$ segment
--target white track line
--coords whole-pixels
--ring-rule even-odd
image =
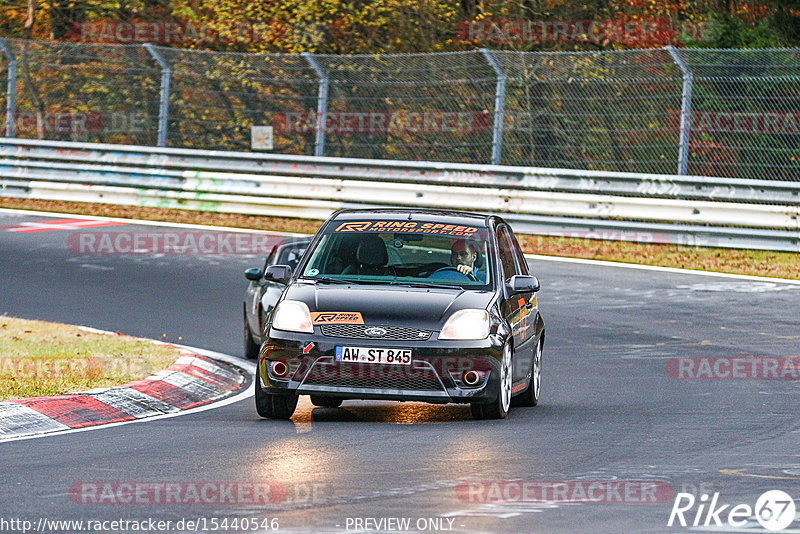
[[[119,422],[110,423],[87,427],[27,436],[13,437],[0,439],[0,443],[44,438],[74,433],[97,430],[137,423],[153,421],[197,413],[229,405],[253,396],[255,381],[253,380],[250,387],[231,397],[202,406],[172,413]],[[171,344],[207,357],[231,363],[243,369],[251,375],[255,375],[256,367],[255,363],[221,353],[183,345]]]
[[[530,254],[526,254],[525,257],[531,260],[551,261],[558,262],[583,264],[608,267],[615,267],[662,272],[686,275],[692,275],[716,277],[765,282],[770,282],[796,285],[800,285],[800,280],[796,280],[772,277],[715,272],[667,267],[636,264],[599,260],[550,256]]]
[[[525,254],[526,258],[534,260],[548,261],[645,270],[677,274],[705,276],[734,279],[800,285],[800,280],[785,279],[781,278],[704,271],[608,261],[566,257]],[[0,208],[0,213],[21,213],[35,216],[52,217],[77,217],[118,222],[129,224],[199,229],[245,233],[268,233],[273,235],[292,236],[300,236],[308,234],[296,234],[285,232],[274,232],[270,231],[208,225],[201,225],[155,221],[60,213]]]
[[[125,224],[155,226],[161,226],[192,229],[224,231],[239,233],[268,234],[290,236],[303,236],[308,234],[300,234],[294,233],[232,227],[209,225],[144,220],[110,217],[77,214],[49,212],[44,212],[29,210],[20,210],[9,208],[0,208],[0,213],[21,214],[36,216],[62,218],[79,218],[115,222],[120,222]]]

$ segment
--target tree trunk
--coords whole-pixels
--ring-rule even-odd
[[[33,31],[33,27],[35,23],[35,4],[36,0],[28,0],[27,15],[26,19],[23,25],[22,34],[23,38],[30,39],[32,35]]]

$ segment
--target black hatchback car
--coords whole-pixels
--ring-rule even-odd
[[[262,341],[262,336],[266,319],[273,309],[285,287],[285,283],[276,282],[264,278],[264,272],[271,265],[288,265],[294,269],[311,241],[311,237],[293,237],[282,240],[274,246],[267,257],[263,268],[250,268],[245,273],[245,277],[250,281],[246,290],[243,303],[244,347],[244,356],[249,359],[257,359]]]
[[[511,406],[535,406],[539,401],[542,351],[546,331],[537,304],[538,279],[528,273],[528,266],[510,226],[501,217],[450,211],[394,209],[341,210],[333,214],[317,232],[295,270],[290,265],[270,265],[263,278],[287,286],[264,327],[264,341],[259,350],[256,408],[261,417],[283,419],[292,417],[300,394],[310,394],[313,405],[337,407],[346,399],[378,399],[440,403],[469,403],[474,418],[505,418]]]

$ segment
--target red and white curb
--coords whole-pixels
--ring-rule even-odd
[[[164,344],[179,350],[180,357],[170,367],[149,377],[110,388],[95,389],[80,393],[22,399],[0,402],[0,441],[12,440],[109,424],[118,424],[185,411],[231,396],[238,390],[242,389],[247,377],[247,371],[238,369],[232,365],[197,353],[201,349],[191,349],[176,345]]]
[[[98,220],[91,218],[64,218],[66,219],[53,220],[46,223],[28,221],[9,226],[1,227],[7,231],[15,233],[27,233],[49,231],[80,230],[78,229],[123,225],[126,223],[115,221],[108,221]]]

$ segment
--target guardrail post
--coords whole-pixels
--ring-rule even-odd
[[[315,156],[323,156],[325,144],[325,133],[329,82],[329,77],[321,67],[314,56],[308,52],[303,52],[302,55],[306,60],[317,75],[319,79],[317,110],[316,123]]]
[[[691,130],[691,106],[693,83],[693,73],[680,54],[673,46],[666,46],[665,48],[668,52],[675,63],[681,70],[683,79],[681,109],[678,166],[678,175],[687,175],[690,136]]]
[[[8,67],[7,78],[6,118],[5,137],[15,137],[16,96],[17,62],[16,58],[10,46],[6,43],[4,39],[0,39],[0,49],[6,57],[9,63]]]
[[[479,49],[493,69],[497,77],[495,96],[495,104],[493,128],[492,155],[491,163],[498,166],[501,162],[501,156],[505,99],[506,75],[495,57],[489,49]]]
[[[160,93],[158,136],[157,146],[164,147],[166,143],[168,128],[169,98],[171,79],[171,66],[155,47],[149,43],[145,43],[144,46],[150,54],[159,64],[162,70]]]

